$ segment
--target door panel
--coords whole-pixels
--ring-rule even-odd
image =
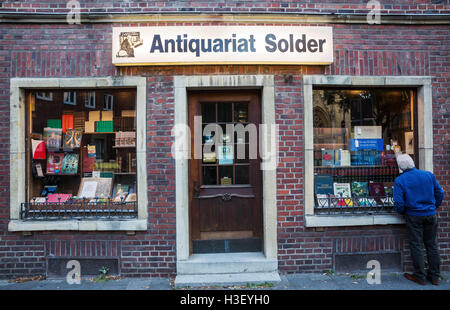
[[[262,244],[262,177],[259,158],[249,158],[249,148],[250,142],[257,142],[258,127],[261,119],[259,93],[251,91],[235,91],[231,92],[205,92],[189,94],[189,126],[195,130],[194,123],[194,116],[202,116],[202,130],[209,124],[216,124],[222,128],[224,135],[220,137],[215,132],[202,137],[202,150],[201,158],[194,159],[194,133],[192,132],[191,143],[192,155],[189,161],[190,214],[191,252],[210,252],[244,251],[261,250]],[[254,124],[256,128],[253,133],[246,133],[238,135],[232,132],[226,132],[227,126],[246,125]],[[219,138],[221,143],[212,145],[209,151],[203,148],[207,143]]]
[[[255,201],[254,189],[250,188],[206,188],[201,191],[201,195],[197,197],[198,201],[199,215],[199,228],[201,232],[224,231],[232,231],[253,230],[253,220],[256,215],[252,203]]]

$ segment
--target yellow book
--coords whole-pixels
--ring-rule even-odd
[[[86,132],[90,133],[95,132],[95,121],[85,121],[85,132]]]
[[[102,121],[112,121],[113,119],[113,111],[102,111],[101,115]]]
[[[101,111],[89,111],[89,121],[100,121],[100,120],[101,114],[100,116]]]

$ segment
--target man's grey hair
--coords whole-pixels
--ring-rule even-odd
[[[403,171],[414,168],[415,166],[413,159],[407,154],[399,154],[396,159],[397,159],[397,162],[399,169]]]

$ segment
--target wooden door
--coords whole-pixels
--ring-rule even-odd
[[[261,116],[260,96],[258,92],[250,91],[231,91],[229,92],[202,92],[189,94],[189,125],[191,129],[191,158],[189,162],[189,168],[191,253],[245,252],[254,251],[262,251],[262,174],[260,168],[260,161],[258,157],[250,156],[251,143],[257,143]],[[212,131],[210,135],[204,135],[206,126],[221,126],[223,133],[222,137]],[[195,157],[195,147],[194,142],[195,130],[200,131],[201,141],[201,148]],[[241,134],[229,131],[233,126],[249,129]],[[201,115],[201,127],[198,119]],[[216,138],[215,144],[210,143]],[[193,121],[197,116],[197,122]]]

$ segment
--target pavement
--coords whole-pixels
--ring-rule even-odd
[[[130,291],[143,290],[220,290],[313,290],[359,290],[363,291],[380,290],[450,290],[450,272],[442,272],[440,285],[436,286],[428,282],[423,286],[410,281],[404,278],[403,273],[395,272],[385,273],[380,275],[380,283],[369,284],[365,273],[356,274],[358,273],[296,274],[280,274],[281,282],[273,283],[248,283],[244,285],[208,286],[196,286],[174,287],[173,283],[173,279],[149,278],[128,278],[112,277],[111,279],[100,281],[94,278],[82,278],[80,284],[69,284],[65,279],[25,278],[21,278],[10,280],[0,280],[0,291],[5,290],[117,290],[126,290]]]

